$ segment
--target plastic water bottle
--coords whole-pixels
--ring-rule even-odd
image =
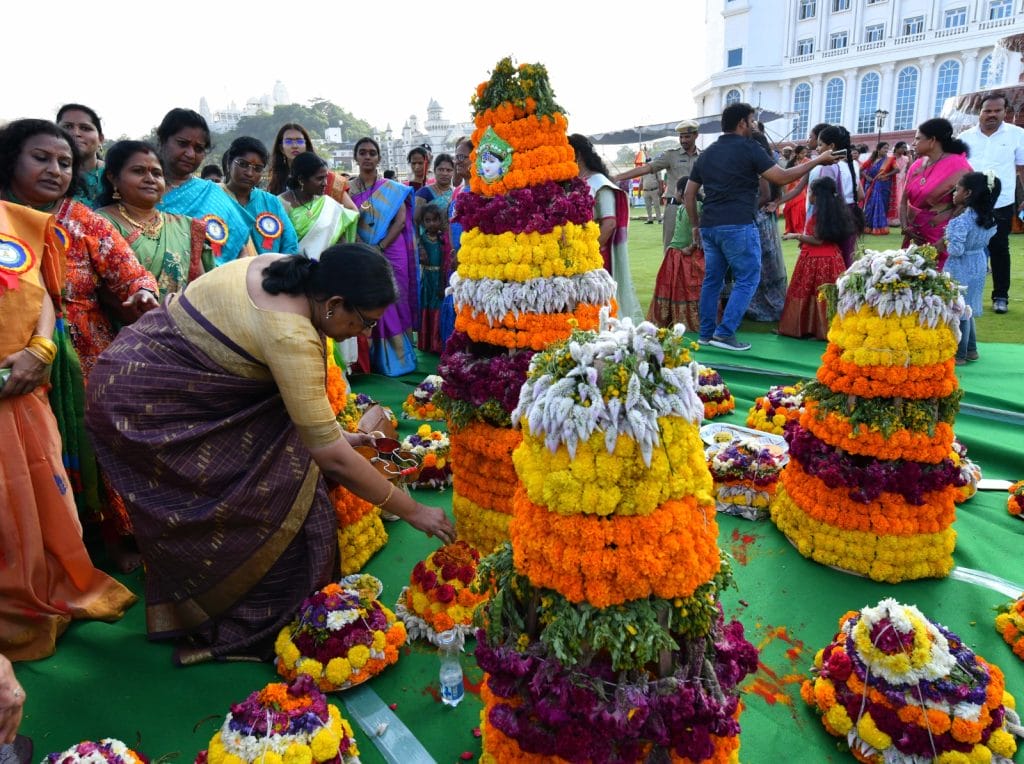
[[[463,635],[457,628],[437,634],[439,648],[440,666],[439,677],[440,681],[441,701],[448,706],[455,707],[461,702],[464,696],[463,672],[460,661],[460,654],[463,642]]]

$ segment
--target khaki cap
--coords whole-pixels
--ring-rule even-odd
[[[675,130],[680,133],[697,133],[699,130],[699,123],[695,120],[690,119],[688,120],[684,120],[677,124]]]

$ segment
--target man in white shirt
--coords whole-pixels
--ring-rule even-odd
[[[1003,93],[997,92],[984,96],[978,126],[968,130],[959,136],[969,147],[968,160],[975,171],[993,171],[1001,181],[1001,191],[993,212],[997,222],[997,231],[989,243],[989,254],[993,280],[992,300],[994,313],[1005,314],[1008,310],[1008,292],[1011,271],[1008,238],[1014,213],[1019,211],[1014,203],[1017,176],[1024,182],[1024,129],[1005,122],[1007,99]]]

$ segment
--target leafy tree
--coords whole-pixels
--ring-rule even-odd
[[[624,145],[619,148],[615,158],[616,164],[632,165],[637,151],[628,145]]]

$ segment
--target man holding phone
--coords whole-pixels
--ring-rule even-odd
[[[706,269],[699,302],[700,325],[699,343],[734,351],[747,351],[751,344],[740,341],[735,334],[759,283],[761,267],[760,257],[761,247],[755,220],[760,178],[778,185],[788,184],[804,176],[814,167],[835,163],[836,158],[828,151],[809,161],[786,170],[780,168],[762,148],[750,138],[757,124],[754,108],[745,102],[726,106],[721,118],[722,135],[697,158],[684,192],[684,201],[693,229],[693,243],[704,248]],[[735,282],[720,323],[716,320],[727,267],[731,268]],[[703,187],[705,196],[702,210],[699,216],[696,204],[697,193]]]

